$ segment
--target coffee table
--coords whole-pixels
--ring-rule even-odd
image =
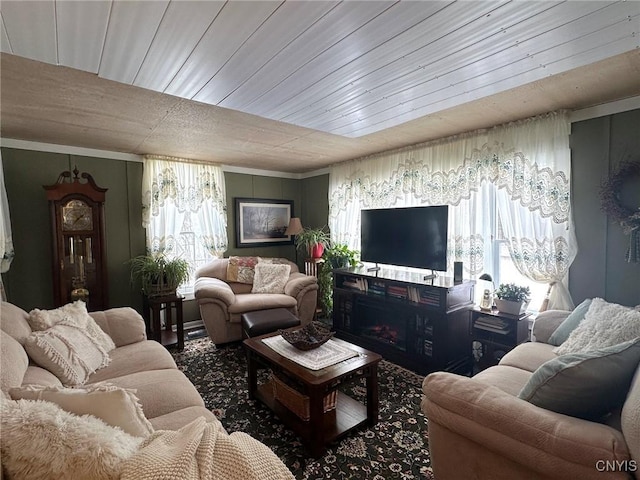
[[[332,340],[358,353],[359,355],[320,370],[310,370],[284,357],[265,344],[262,339],[279,334],[271,333],[244,340],[248,364],[248,390],[250,399],[258,399],[271,409],[280,419],[300,437],[313,456],[317,458],[325,452],[327,444],[343,436],[352,430],[363,425],[373,426],[377,423],[379,411],[377,366],[381,359],[381,355],[339,339]],[[303,420],[274,398],[273,391],[269,382],[258,385],[258,373],[259,369],[269,369],[293,380],[300,388],[300,392],[309,397],[309,421]],[[366,385],[366,405],[341,392],[337,392],[336,409],[324,412],[323,401],[324,397],[345,383],[356,381],[364,377]]]

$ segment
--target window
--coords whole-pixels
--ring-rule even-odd
[[[219,166],[165,157],[146,156],[143,177],[143,225],[146,229],[147,248],[151,251],[162,251],[170,258],[182,258],[188,261],[191,267],[191,279],[180,288],[180,293],[188,295],[193,293],[194,273],[198,268],[212,259],[220,257],[227,248],[227,234],[226,197],[224,185],[224,174]]]

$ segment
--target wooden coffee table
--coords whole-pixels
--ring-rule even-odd
[[[378,420],[378,387],[377,366],[381,359],[380,355],[339,339],[332,340],[358,353],[357,356],[320,370],[310,370],[282,356],[260,340],[277,334],[272,333],[244,340],[248,363],[248,390],[250,399],[258,399],[274,411],[281,421],[299,435],[314,457],[318,457],[326,451],[326,445],[350,431],[362,425],[375,425]],[[291,378],[300,388],[300,392],[309,397],[309,421],[304,421],[274,398],[271,383],[258,384],[258,369],[268,369]],[[364,377],[366,384],[366,406],[342,392],[337,392],[336,408],[324,413],[323,400],[325,396],[347,382],[352,382]]]

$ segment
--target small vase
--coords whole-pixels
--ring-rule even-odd
[[[503,300],[495,298],[494,302],[499,312],[512,315],[520,315],[526,308],[526,304],[519,302]]]

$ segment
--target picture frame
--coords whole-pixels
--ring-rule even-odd
[[[284,234],[293,215],[293,200],[284,200],[253,198],[235,198],[235,215],[236,247],[252,247],[286,245],[293,245],[293,236]]]

